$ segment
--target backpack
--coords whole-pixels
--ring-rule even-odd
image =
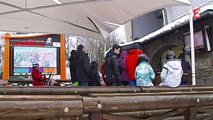
[[[111,85],[111,81],[112,77],[111,79],[112,75],[111,66],[111,62],[110,58],[111,57],[107,58],[106,57],[104,65],[104,69],[106,76],[105,83],[107,86]]]

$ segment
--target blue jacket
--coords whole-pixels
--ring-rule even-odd
[[[136,85],[139,86],[145,86],[150,87],[148,86],[153,86],[152,80],[155,79],[155,74],[151,66],[146,62],[141,62],[136,68],[135,73],[136,81]]]

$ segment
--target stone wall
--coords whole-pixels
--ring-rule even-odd
[[[167,36],[162,39],[158,39],[144,46],[144,52],[149,56],[150,62],[152,66],[155,71],[161,71],[161,55],[170,48],[180,46],[178,47],[183,47],[183,39],[184,39],[182,35],[182,33],[176,32],[174,32]]]
[[[196,63],[195,61],[196,67],[196,83],[200,85],[211,85],[209,84],[213,85],[213,55],[212,57],[213,53],[213,52],[199,52],[201,53],[196,53]]]
[[[161,39],[156,40],[150,43],[145,45],[144,48],[145,53],[149,56],[151,65],[155,71],[161,71],[161,57],[162,53],[169,49],[169,48],[176,47],[176,46],[183,47],[183,34],[180,32],[175,32]],[[213,52],[208,52],[204,51],[202,52],[196,52],[196,63],[195,61],[196,67],[196,84],[201,85],[205,85],[203,84],[209,85],[213,85]]]

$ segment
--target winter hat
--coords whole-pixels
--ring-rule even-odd
[[[140,47],[138,43],[133,43],[132,49],[139,49]]]
[[[138,58],[138,61],[141,62],[148,62],[149,58],[148,57],[145,53],[141,54],[140,54]]]
[[[173,59],[175,59],[175,53],[173,51],[169,50],[166,54],[165,58],[166,56],[166,60]]]

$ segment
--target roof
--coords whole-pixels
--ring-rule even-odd
[[[189,0],[126,0],[59,0],[63,4],[58,4],[50,0],[0,0],[0,31],[4,31],[13,32],[15,31],[20,32],[41,33],[62,34],[71,34],[75,35],[86,36],[100,39],[107,38],[108,34],[119,26],[133,19],[134,18],[155,10],[171,6],[184,5],[188,5],[190,4]]]
[[[189,23],[189,15],[186,15],[182,17],[171,23],[170,23],[167,25],[149,34],[138,40],[133,41],[123,44],[120,45],[123,46],[124,46],[132,44],[136,42],[140,43],[144,43],[152,40],[159,37],[164,34],[168,33],[169,31],[174,30],[180,27]],[[202,7],[200,10],[201,14],[201,17],[205,16],[206,14],[203,13],[206,12],[210,10],[213,10],[212,7],[213,9],[213,5],[209,5],[209,6]],[[193,20],[197,20],[199,19],[195,19]]]

